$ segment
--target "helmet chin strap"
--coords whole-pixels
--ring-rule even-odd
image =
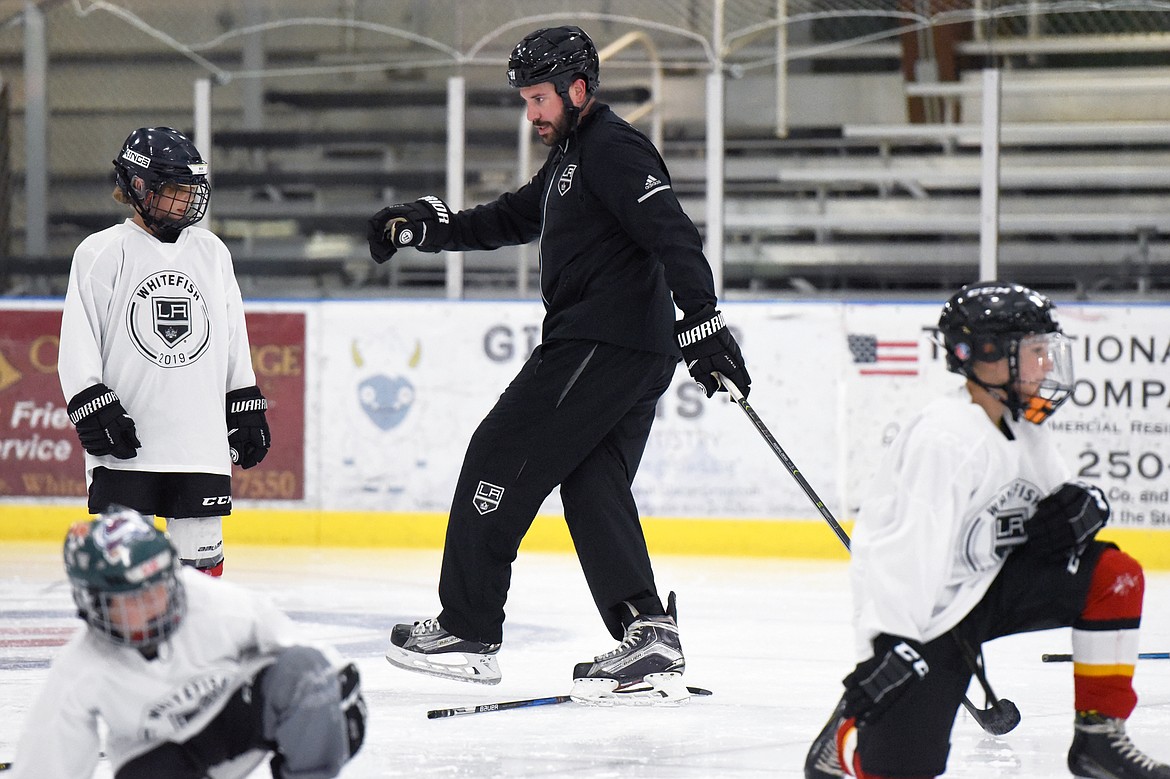
[[[564,107],[567,120],[566,134],[571,134],[576,130],[583,112],[590,105],[593,100],[593,96],[587,92],[586,93],[584,104],[581,106],[574,105],[570,97],[569,92],[571,84],[562,91],[556,92],[561,98]]]
[[[1011,414],[1013,421],[1018,421],[1023,410],[1027,404],[1023,400],[1014,386],[1014,382],[1000,385],[989,384],[976,377],[973,372],[967,374],[968,379],[983,389],[1006,408]]]

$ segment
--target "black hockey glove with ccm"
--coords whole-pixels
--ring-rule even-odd
[[[1107,522],[1110,516],[1110,508],[1104,493],[1100,488],[1080,482],[1065,483],[1052,493],[1039,501],[1032,516],[1025,524],[1028,547],[1043,555],[1059,558],[1090,540]]]
[[[396,252],[399,247],[412,246],[424,251],[436,252],[440,250],[450,236],[451,230],[450,210],[440,198],[433,196],[426,196],[411,203],[396,204],[382,209],[369,219],[367,235],[371,256],[379,264],[388,261]]]
[[[733,382],[746,399],[749,393],[751,379],[744,364],[740,348],[726,325],[722,314],[709,304],[698,312],[675,323],[676,338],[688,371],[692,377],[704,390],[709,399],[717,391],[727,391],[712,374],[717,372]]]
[[[843,681],[845,702],[844,713],[845,717],[855,717],[858,722],[875,722],[903,694],[914,684],[927,676],[930,667],[922,656],[922,645],[917,641],[881,633],[873,640],[874,656],[858,665]]]
[[[261,462],[266,455],[271,443],[271,435],[266,419],[267,402],[257,386],[252,386],[231,391],[226,394],[226,418],[228,433],[228,440],[232,461],[245,469],[253,467]]]
[[[137,449],[141,447],[133,419],[129,417],[116,394],[105,385],[100,383],[91,386],[75,395],[67,407],[70,421],[75,425],[81,443],[86,452],[95,456],[111,455],[118,459],[130,459],[135,457]]]

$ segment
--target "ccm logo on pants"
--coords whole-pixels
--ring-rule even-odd
[[[202,503],[203,506],[210,506],[231,505],[231,495],[224,495],[226,496],[208,497],[203,498]]]

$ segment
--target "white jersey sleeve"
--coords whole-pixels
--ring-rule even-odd
[[[101,345],[108,321],[110,290],[100,282],[96,283],[89,277],[93,262],[84,241],[75,254],[70,273],[63,313],[59,352],[61,357],[57,368],[64,396],[67,402],[83,389],[101,382],[103,378]]]
[[[28,712],[22,735],[17,744],[12,770],[12,779],[74,779],[91,777],[97,767],[100,746],[97,716],[79,696],[81,686],[74,675],[82,669],[74,657],[81,651],[78,647],[86,637],[84,632],[69,642],[58,655],[36,701]]]
[[[884,456],[869,497],[862,504],[853,539],[850,572],[854,601],[858,659],[870,657],[872,639],[881,632],[928,642],[953,628],[984,596],[1011,549],[1004,540],[1006,523],[1026,521],[1038,500],[1068,478],[1068,468],[1056,450],[1046,429],[1028,423],[1008,424],[1009,438],[964,391],[928,405],[899,435]]]
[[[28,767],[37,779],[78,779],[92,775],[98,757],[98,718],[107,725],[106,751],[115,769],[164,741],[183,742],[202,731],[224,707],[236,690],[272,661],[277,650],[305,642],[289,619],[266,598],[233,584],[183,567],[178,573],[187,593],[187,612],[178,631],[160,647],[157,658],[148,661],[135,649],[118,646],[85,628],[55,658],[47,681],[31,710],[13,762]]]
[[[87,477],[98,465],[113,469],[164,472],[197,472],[230,475],[231,467],[225,416],[225,396],[228,391],[255,384],[241,296],[228,249],[213,233],[195,226],[184,229],[175,243],[164,243],[128,219],[120,224],[89,236],[75,251],[62,320],[59,373],[65,399],[101,381],[116,393],[135,424],[142,445],[134,459],[86,456]]]
[[[227,267],[228,273],[224,280],[226,290],[228,339],[228,379],[225,392],[256,385],[256,379],[250,353],[250,343],[247,332],[241,292],[229,258]]]

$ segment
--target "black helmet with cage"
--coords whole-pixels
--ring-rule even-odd
[[[1019,284],[999,281],[983,281],[965,286],[948,300],[941,313],[938,329],[945,350],[948,370],[962,375],[988,390],[1001,390],[1005,395],[1004,403],[1017,421],[1021,415],[1030,422],[1040,424],[1071,396],[1074,383],[1070,341],[1063,333],[1053,316],[1054,306],[1047,297]],[[1007,359],[1009,370],[1009,380],[1001,385],[988,384],[976,374],[975,364],[996,362]],[[1036,362],[1034,374],[1042,377],[1031,392],[1021,393],[1021,364],[1026,361]]]
[[[181,564],[177,552],[166,534],[156,529],[148,519],[134,510],[113,506],[92,521],[74,523],[66,536],[63,553],[65,567],[79,615],[96,633],[118,645],[140,648],[156,646],[175,632],[181,623],[186,611],[185,591],[176,574]],[[140,615],[140,624],[128,625],[125,616],[129,611]]]
[[[574,26],[563,26],[536,30],[523,38],[514,48],[508,62],[508,80],[511,87],[520,88],[550,82],[564,103],[568,113],[573,114],[577,111],[568,96],[569,87],[577,79],[584,80],[587,94],[592,94],[599,85],[600,62],[598,52],[592,40],[581,28]]]
[[[144,127],[134,131],[128,136],[113,163],[116,183],[126,199],[141,216],[148,228],[163,241],[174,241],[183,229],[199,221],[206,212],[209,200],[208,166],[193,143],[183,134],[169,127]]]

